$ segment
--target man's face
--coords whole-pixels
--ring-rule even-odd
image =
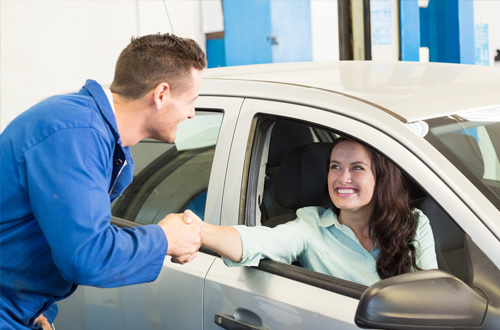
[[[170,96],[167,101],[150,123],[150,137],[169,143],[173,143],[175,139],[178,124],[179,124],[186,119],[195,117],[195,110],[194,103],[198,96],[202,80],[202,71],[194,68],[191,71],[191,81],[188,88],[172,94],[170,91]]]

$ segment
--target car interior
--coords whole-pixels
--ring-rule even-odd
[[[261,120],[256,137],[262,135],[259,151],[251,153],[258,155],[253,159],[259,162],[259,170],[255,173],[256,179],[249,179],[257,188],[248,187],[247,194],[246,218],[239,222],[249,225],[261,225],[272,227],[295,219],[295,210],[308,206],[330,206],[326,182],[331,143],[340,135],[330,129],[303,122],[272,117]],[[113,216],[143,223],[155,223],[161,220],[163,214],[181,211],[186,208],[194,209],[198,215],[203,215],[211,164],[215,147],[213,146],[179,152],[172,144],[168,149],[155,152],[152,161],[139,171],[131,185],[113,206]],[[464,233],[431,197],[413,180],[407,174],[407,179],[412,205],[423,211],[430,220],[434,235],[439,268],[463,279],[464,275]],[[463,139],[451,137],[445,141],[450,144],[456,143],[461,149],[470,147],[470,152],[477,152],[477,146],[469,138],[464,145]],[[138,151],[143,150],[148,151],[153,147],[159,148],[154,141],[142,141],[135,147]],[[481,163],[470,164],[475,171],[481,171]],[[180,171],[191,174],[182,176]],[[468,150],[462,153],[466,157]]]
[[[180,212],[188,208],[203,217],[210,170],[215,150],[215,146],[179,151],[173,144],[168,150],[162,153],[137,174],[130,185],[111,207],[114,216],[145,224],[158,223],[167,214]],[[139,150],[149,144],[157,144],[156,142],[142,141],[134,148]]]
[[[500,177],[499,173],[500,163],[500,135],[498,132],[500,129],[500,123],[491,123],[487,121],[467,121],[461,120],[457,122],[453,119],[447,118],[432,119],[427,121],[431,127],[430,133],[424,137],[447,158],[490,200],[493,205],[500,209]]]
[[[305,123],[286,121],[277,121],[271,128],[271,136],[269,142],[269,153],[265,176],[265,183],[260,200],[261,225],[273,227],[294,219],[296,209],[307,206],[329,206],[329,200],[326,182],[331,143],[338,135],[318,127],[312,127]],[[463,280],[464,275],[464,232],[416,182],[407,176],[408,187],[410,192],[412,205],[423,211],[429,218],[434,235],[438,265],[440,269],[448,272]]]

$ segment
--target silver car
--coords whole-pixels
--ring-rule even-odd
[[[57,329],[346,329],[368,328],[389,329],[500,329],[500,69],[451,64],[396,62],[342,62],[338,63],[304,63],[259,65],[206,70],[195,118],[180,124],[175,145],[146,139],[131,148],[136,164],[135,180],[112,206],[114,224],[123,227],[155,223],[169,213],[191,209],[207,222],[222,225],[272,226],[293,219],[296,208],[322,203],[320,191],[325,181],[323,170],[305,166],[305,171],[289,156],[304,146],[328,145],[340,135],[353,137],[374,148],[401,168],[406,176],[413,203],[429,217],[435,238],[439,269],[415,272],[380,281],[369,287],[271,260],[262,260],[258,267],[227,267],[214,252],[202,248],[192,263],[184,265],[174,264],[167,259],[157,280],[151,283],[113,289],[104,289],[81,286],[70,298],[59,303],[60,313],[55,324]]]

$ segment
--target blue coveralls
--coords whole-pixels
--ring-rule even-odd
[[[78,93],[51,97],[34,106],[14,119],[0,136],[0,329],[29,329],[37,316],[42,313],[52,322],[57,313],[56,301],[69,296],[79,284],[103,287],[112,287],[152,281],[156,279],[162,267],[168,244],[162,229],[155,224],[128,229],[122,229],[110,224],[110,204],[132,180],[134,165],[129,149],[121,145],[114,114],[104,91],[97,82],[89,80]]]

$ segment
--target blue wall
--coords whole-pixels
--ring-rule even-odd
[[[312,52],[312,39],[311,18],[310,1],[271,1],[271,8],[272,35],[276,37],[278,44],[272,47],[272,52],[273,62],[285,62],[310,61],[313,59]]]
[[[420,31],[421,45],[429,48],[429,56],[431,62],[441,62],[475,64],[474,21],[473,1],[455,0],[430,0],[428,8],[420,8]]]
[[[420,35],[420,18],[419,13],[418,0],[400,0],[400,51],[402,61],[419,61]]]
[[[266,40],[271,34],[271,9],[270,0],[223,0],[223,5],[225,34],[226,66],[240,65],[245,64],[268,63],[272,62],[272,55],[271,44]]]
[[[279,62],[306,61],[312,60],[312,38],[310,5],[309,0],[281,1],[260,0],[223,0],[224,26],[224,38],[207,40],[207,49],[208,67],[227,66]]]
[[[224,39],[211,39],[207,40],[206,44],[207,52],[207,67],[210,68],[221,67],[226,66],[226,62],[225,49]]]

